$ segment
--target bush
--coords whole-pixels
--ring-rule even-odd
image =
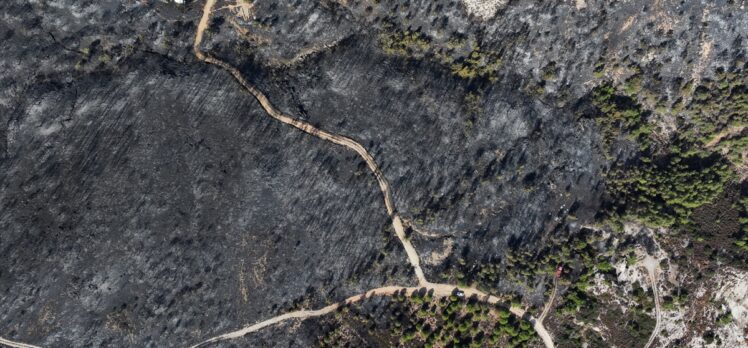
[[[403,31],[405,32],[395,31],[388,31],[379,35],[379,43],[382,48],[387,54],[408,57],[416,57],[425,55],[430,50],[430,40],[425,36],[419,32]]]
[[[719,316],[717,319],[717,324],[721,326],[727,325],[728,324],[732,322],[733,318],[730,312],[728,312],[724,314]]]

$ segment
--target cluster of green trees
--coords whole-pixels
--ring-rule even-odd
[[[652,132],[651,127],[647,121],[649,113],[644,111],[638,103],[630,97],[617,94],[616,90],[611,84],[605,84],[595,88],[592,93],[593,97],[593,103],[601,112],[600,116],[595,119],[602,133],[603,143],[606,150],[609,150],[615,141],[623,134],[627,134],[630,140],[634,141],[640,145],[640,151],[648,151],[651,144],[649,136]]]
[[[347,344],[345,337],[368,336],[367,345],[375,341],[384,346],[459,347],[481,347],[486,346],[527,347],[534,343],[537,339],[531,324],[525,320],[512,315],[506,308],[485,304],[473,298],[469,299],[454,295],[436,299],[427,292],[415,292],[409,296],[400,293],[387,303],[384,315],[388,316],[386,327],[378,327],[374,324],[375,319],[369,315],[358,310],[344,309],[338,312],[333,327],[320,341],[321,347],[332,347],[343,346]],[[363,326],[367,331],[365,335],[359,334]],[[355,331],[359,331],[357,335],[350,335]]]
[[[718,325],[723,326],[727,325],[731,323],[732,323],[733,319],[732,315],[730,311],[729,311],[717,316],[716,321]]]
[[[633,162],[621,164],[617,163],[607,176],[607,192],[611,199],[609,212],[610,221],[617,223],[626,219],[634,219],[650,226],[688,225],[690,216],[694,209],[712,201],[722,192],[726,184],[732,177],[732,172],[727,163],[720,154],[705,150],[683,135],[676,136],[667,148],[653,146],[651,126],[647,120],[648,112],[644,112],[639,104],[629,96],[618,95],[615,89],[609,85],[603,85],[593,90],[593,102],[601,112],[597,122],[602,131],[604,144],[607,150],[618,139],[620,134],[625,134],[638,145],[639,157]]]
[[[695,88],[691,103],[684,107],[684,112],[688,117],[688,122],[682,135],[700,146],[703,151],[710,151],[726,158],[733,168],[745,167],[747,159],[743,156],[748,152],[748,78],[744,71],[745,63],[736,63],[727,69],[717,68],[715,80],[703,80],[699,86]],[[743,251],[748,251],[748,199],[743,197],[735,204],[735,208],[740,212],[741,231],[735,238],[734,244]]]
[[[613,271],[611,264],[612,251],[608,249],[609,240],[599,231],[585,229],[569,236],[557,236],[545,242],[545,246],[533,257],[511,257],[517,261],[510,264],[513,268],[518,264],[531,270],[535,270],[534,275],[552,275],[558,265],[563,265],[565,277],[569,278],[573,277],[573,282],[585,292],[592,277],[597,272],[609,273]],[[527,255],[527,251],[518,253]]]
[[[488,343],[492,345],[499,344],[510,347],[526,347],[536,337],[530,323],[514,316],[505,308],[499,308],[479,302],[474,299],[467,299],[454,295],[434,301],[430,298],[414,293],[409,300],[409,305],[413,306],[417,321],[414,326],[417,330],[415,335],[402,335],[401,344],[413,339],[417,339],[422,342],[424,347],[481,347]],[[435,321],[434,325],[426,324]]]
[[[633,240],[621,241],[615,245],[608,235],[592,229],[584,229],[568,236],[560,235],[539,244],[547,246],[538,251],[518,249],[507,256],[511,266],[505,271],[520,281],[531,281],[540,276],[551,276],[554,272],[556,265],[562,264],[565,270],[558,281],[562,292],[557,295],[558,304],[555,321],[567,327],[558,334],[558,347],[601,346],[605,345],[600,335],[584,326],[577,326],[576,322],[597,322],[601,320],[610,325],[623,337],[629,337],[640,341],[642,337],[645,341],[652,328],[654,321],[648,312],[652,307],[652,297],[647,298],[640,290],[631,294],[636,308],[616,316],[607,316],[609,298],[595,296],[590,290],[596,277],[602,276],[602,282],[612,283],[616,281],[616,274],[613,264],[623,260],[632,265],[636,263],[634,251],[631,247]],[[534,270],[528,275],[521,269]]]
[[[744,73],[745,63],[735,63],[727,69],[717,68],[715,80],[703,80],[699,86],[695,88],[691,103],[684,109],[689,121],[686,125],[686,129],[682,134],[704,149],[718,153],[725,158],[733,168],[745,167],[747,159],[743,156],[748,152],[748,76]],[[741,232],[735,236],[735,245],[744,251],[748,251],[748,199],[742,198],[735,204],[740,214]]]
[[[500,275],[504,274],[506,269],[499,259],[491,260],[487,260],[483,262],[469,263],[464,259],[460,258],[456,264],[449,264],[445,270],[441,275],[442,280],[448,282],[455,283],[461,286],[472,286],[489,293],[498,293],[498,285],[501,278]]]
[[[618,320],[625,325],[623,328],[632,341],[630,343],[634,346],[639,346],[644,344],[651,334],[657,321],[653,318],[654,308],[654,300],[651,288],[645,291],[637,282],[628,297],[633,300],[634,305],[629,307],[625,313],[621,313],[621,318]]]
[[[503,259],[497,258],[474,263],[470,263],[462,259],[449,266],[442,276],[443,281],[455,282],[465,286],[473,286],[487,293],[501,293],[504,289],[500,289],[501,280],[518,285],[535,283],[537,279],[552,277],[558,265],[564,265],[564,279],[569,281],[569,302],[562,305],[569,312],[575,312],[594,305],[594,300],[585,294],[595,274],[600,273],[613,276],[615,272],[611,263],[615,252],[607,245],[611,242],[601,232],[586,229],[571,235],[554,235],[538,244],[543,246],[538,250],[537,246],[508,249]]]
[[[636,305],[628,309],[644,314],[652,314],[655,308],[654,303],[653,293],[651,288],[649,288],[645,291],[643,287],[637,282],[633,287],[631,291],[631,297],[636,304]]]
[[[649,314],[637,311],[634,311],[625,316],[629,318],[626,322],[626,328],[629,334],[631,334],[635,340],[635,345],[643,345],[651,334],[655,327],[656,322]]]
[[[688,120],[683,135],[703,146],[716,138],[719,134],[729,130],[748,126],[748,79],[741,68],[734,66],[727,70],[720,68],[716,71],[716,80],[703,80],[699,86],[695,88],[692,100],[685,110]],[[721,140],[716,146],[736,155],[747,148],[746,137],[739,134]]]
[[[481,78],[486,79],[491,82],[496,82],[497,78],[497,73],[502,66],[503,62],[494,52],[482,52],[479,46],[476,45],[466,57],[461,57],[455,60],[450,64],[450,68],[453,74],[463,79],[470,79]]]
[[[533,284],[540,278],[548,278],[553,276],[558,265],[564,265],[564,271],[561,282],[568,284],[560,306],[561,313],[578,316],[594,312],[598,305],[594,297],[588,294],[588,289],[592,284],[593,277],[597,274],[602,274],[611,282],[616,273],[612,265],[615,252],[609,244],[610,240],[600,232],[588,229],[569,235],[556,235],[540,243],[542,247],[538,250],[536,246],[529,248],[522,247],[508,250],[504,259],[493,259],[478,263],[468,263],[461,259],[449,268],[449,272],[442,275],[445,281],[454,281],[477,288],[489,293],[501,293],[500,280],[505,279],[504,286],[511,282],[516,285]],[[521,299],[516,293],[517,303]]]
[[[387,30],[379,34],[379,44],[386,54],[408,57],[422,57],[430,51],[431,45],[431,40],[420,32],[414,31],[405,31]]]
[[[672,153],[657,159],[644,157],[639,164],[631,167],[620,167],[613,170],[608,174],[607,189],[612,198],[615,209],[613,212],[624,218],[634,218],[650,226],[658,226],[689,225],[690,216],[694,209],[711,202],[720,194],[731,177],[730,167],[718,156],[710,153],[707,158],[700,152],[680,152],[677,148]]]
[[[717,68],[713,79],[703,78],[696,86],[692,80],[680,85],[680,93],[673,98],[654,91],[659,80],[656,76],[645,81],[640,68],[635,67],[633,75],[617,88],[607,83],[593,90],[593,103],[600,111],[597,122],[602,132],[604,146],[608,151],[617,140],[628,139],[638,144],[639,158],[625,163],[615,163],[606,180],[610,203],[608,217],[613,226],[620,226],[620,222],[633,219],[650,226],[683,227],[687,230],[693,230],[692,214],[696,208],[715,201],[730,183],[745,176],[737,171],[746,165],[745,155],[748,151],[748,75],[744,74],[745,62],[737,60],[730,66]],[[666,138],[661,134],[656,142],[650,120],[652,113],[637,102],[646,101],[655,105],[656,114],[674,116],[678,131]],[[744,251],[748,251],[748,204],[740,200],[735,207],[740,211],[742,232],[734,236],[734,244]]]
[[[571,322],[560,323],[560,329],[555,333],[554,340],[555,345],[560,348],[596,347],[604,347],[611,346],[610,342],[606,342],[599,333],[589,327],[580,327]]]
[[[492,82],[496,81],[498,77],[498,71],[504,64],[496,52],[483,50],[476,41],[470,47],[464,39],[453,39],[442,45],[436,44],[426,35],[418,31],[407,30],[403,31],[395,30],[393,25],[387,25],[379,35],[379,45],[386,54],[416,59],[420,59],[428,56],[433,58],[437,62],[449,68],[452,74],[465,80],[482,79]]]
[[[687,290],[683,288],[672,289],[672,293],[667,295],[663,296],[662,303],[663,309],[668,310],[673,310],[677,307],[682,306],[687,303],[688,299],[688,294],[689,294]]]
[[[598,273],[612,277],[616,274],[611,263],[612,252],[607,250],[602,252],[595,245],[608,242],[600,235],[591,230],[586,230],[571,238],[570,243],[561,246],[561,263],[565,265],[566,270],[574,276],[569,284],[560,306],[560,313],[585,320],[591,319],[599,306],[597,299],[589,294],[588,290],[592,285],[592,280]]]

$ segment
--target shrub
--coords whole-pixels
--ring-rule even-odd
[[[379,35],[379,43],[382,48],[387,54],[408,57],[424,56],[430,49],[430,40],[420,32],[416,32],[406,31],[402,32],[398,31],[388,31]]]

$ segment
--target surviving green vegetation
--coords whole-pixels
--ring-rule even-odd
[[[602,147],[610,163],[606,176],[606,197],[601,217],[610,226],[621,230],[624,221],[635,221],[650,227],[667,227],[693,236],[686,253],[702,253],[708,257],[723,259],[716,250],[727,249],[728,253],[739,254],[748,250],[748,200],[745,196],[748,165],[748,79],[742,62],[731,67],[716,69],[713,80],[707,77],[694,81],[674,81],[670,89],[659,75],[644,73],[645,68],[632,63],[624,69],[631,73],[616,84],[609,80],[594,88],[589,98],[596,111],[595,120],[601,135]],[[596,295],[590,290],[597,281],[610,286],[617,281],[612,264],[627,259],[629,267],[635,267],[636,259],[631,250],[623,250],[619,239],[614,246],[610,239],[595,231],[585,229],[568,237],[554,235],[541,242],[541,249],[512,247],[507,254],[479,261],[453,256],[442,266],[442,281],[475,287],[492,294],[510,294],[516,303],[532,302],[520,296],[533,292],[538,279],[551,280],[557,265],[564,265],[564,272],[558,283],[561,292],[555,314],[561,324],[577,329],[563,329],[564,335],[558,338],[559,346],[603,345],[600,334],[576,324],[600,321],[615,329],[606,335],[606,341],[621,345],[643,345],[654,328],[652,292],[636,284],[630,294],[617,294],[631,301],[629,311],[605,311],[614,303],[609,294]],[[380,38],[380,45],[385,53],[411,59],[430,59],[447,68],[454,76],[467,81],[495,82],[502,63],[499,54],[459,36],[440,43],[420,32],[386,31]],[[480,108],[481,97],[479,88],[477,93],[468,93],[464,99],[466,114],[471,115],[465,129],[470,128]],[[537,92],[543,94],[545,82],[558,80],[560,69],[553,61],[541,68]],[[679,287],[677,292],[663,294],[663,306],[666,310],[685,305],[689,292]],[[441,345],[445,342],[405,330],[399,333],[413,342]],[[605,78],[605,62],[599,62],[593,72],[596,78]],[[717,321],[725,324],[730,319],[726,314]],[[473,328],[483,328],[482,324],[475,324]]]
[[[562,348],[570,348],[583,347],[586,343],[588,347],[604,347],[609,345],[603,339],[598,332],[587,328],[580,328],[569,321],[561,324],[556,337],[554,337],[556,346]]]
[[[480,47],[477,44],[472,46],[470,53],[463,57],[454,58],[454,51],[448,51],[440,55],[442,62],[449,65],[453,74],[463,79],[468,79],[483,78],[495,83],[497,78],[496,74],[503,64],[501,60],[494,52],[482,52]]]
[[[716,320],[717,324],[721,326],[724,326],[729,324],[732,323],[733,319],[731,312],[727,312],[718,316]]]
[[[748,128],[748,81],[742,69],[735,67],[730,70],[718,69],[716,73],[716,80],[706,80],[695,89],[692,101],[685,112],[690,123],[682,135],[704,147],[716,149],[721,153],[734,165],[738,166],[744,163],[748,146]]]
[[[602,346],[609,345],[589,325],[576,323],[590,323],[597,325],[602,322],[604,327],[612,328],[605,339],[615,341],[619,346],[636,345],[643,346],[654,327],[655,321],[652,316],[654,306],[652,290],[644,291],[641,285],[635,285],[630,293],[618,293],[622,297],[630,300],[627,312],[622,312],[617,309],[620,304],[608,294],[598,295],[593,291],[600,283],[613,289],[618,289],[616,272],[613,265],[623,263],[635,268],[637,260],[634,247],[638,243],[632,238],[612,238],[601,230],[583,229],[571,234],[557,233],[537,244],[542,246],[538,251],[535,246],[510,248],[504,259],[486,260],[479,263],[469,263],[461,259],[446,267],[442,277],[447,281],[473,286],[490,293],[504,293],[516,290],[513,301],[516,305],[527,304],[519,294],[531,293],[538,279],[545,279],[551,283],[558,265],[564,266],[558,281],[559,293],[556,298],[556,308],[553,312],[554,319],[547,324],[564,326],[555,339],[558,347]],[[685,303],[687,293],[679,290],[678,294],[667,294],[663,300],[671,307]],[[547,286],[546,299],[550,296],[553,286]],[[609,309],[615,307],[615,314]]]
[[[692,137],[693,133],[678,134],[666,144],[654,143],[651,123],[647,119],[651,112],[645,110],[631,97],[617,94],[614,88],[607,84],[595,89],[593,93],[593,102],[601,112],[597,122],[602,131],[604,144],[608,150],[620,139],[619,135],[624,134],[637,145],[638,157],[632,162],[620,164],[616,163],[609,173],[607,189],[611,199],[610,216],[613,223],[628,219],[634,219],[652,227],[661,226],[688,225],[693,209],[713,201],[734,176],[729,164],[720,153],[699,146]]]
[[[626,218],[634,218],[650,226],[663,226],[686,225],[690,223],[690,216],[694,209],[713,200],[721,193],[730,176],[728,165],[722,162],[718,156],[712,155],[704,158],[702,154],[688,152],[684,153],[677,150],[661,158],[645,158],[637,166],[617,168],[609,173],[608,190],[614,200],[615,213],[621,214]]]
[[[613,143],[618,140],[619,135],[623,133],[627,134],[629,138],[640,145],[640,150],[645,151],[649,150],[651,143],[649,139],[649,135],[652,131],[647,121],[648,113],[644,112],[634,99],[627,96],[617,95],[614,87],[608,84],[596,87],[593,91],[593,104],[600,110],[601,114],[595,119],[602,132],[602,139],[606,150],[609,150]]]
[[[539,244],[543,246],[540,250],[524,248],[515,248],[509,249],[504,259],[487,260],[483,262],[472,264],[458,258],[456,264],[447,266],[442,276],[443,280],[457,283],[467,286],[473,286],[483,291],[496,294],[502,293],[502,280],[506,284],[523,285],[529,287],[534,285],[534,281],[540,278],[552,279],[559,264],[564,266],[564,275],[560,282],[568,287],[570,294],[561,307],[568,313],[576,312],[587,306],[594,306],[594,300],[586,294],[594,275],[598,273],[613,274],[612,261],[612,248],[608,245],[610,241],[599,231],[585,229],[570,236],[554,235]],[[514,296],[519,296],[519,292]]]
[[[336,312],[334,320],[330,322],[325,335],[320,340],[320,347],[371,346],[434,347],[478,347],[491,346],[514,347],[528,347],[536,343],[537,339],[530,322],[512,315],[508,309],[482,303],[473,298],[465,298],[455,295],[449,297],[435,298],[424,289],[409,296],[402,292],[393,298],[371,298],[361,304],[349,305]]]
[[[418,32],[404,31],[386,31],[379,35],[379,43],[386,54],[411,57],[421,57],[427,53],[428,53],[431,46],[430,40],[425,37],[422,33]]]
[[[707,257],[744,262],[748,245],[748,202],[745,197],[748,186],[748,116],[748,78],[744,72],[744,62],[736,61],[730,68],[718,67],[711,78],[706,77],[697,81],[678,81],[673,89],[674,95],[655,92],[665,89],[660,77],[645,75],[637,65],[629,68],[634,73],[616,87],[606,82],[592,91],[592,102],[598,111],[596,121],[600,129],[603,146],[612,165],[606,176],[607,202],[604,217],[609,226],[620,228],[623,221],[637,221],[651,227],[668,227],[693,234],[696,249]]]
[[[579,326],[573,323],[581,320],[576,318],[567,318],[561,322],[559,333],[556,339],[556,346],[560,348],[573,348],[586,346],[591,347],[605,347],[609,346],[628,347],[637,347],[644,346],[655,325],[655,320],[646,312],[646,308],[653,307],[651,295],[647,300],[647,293],[637,286],[634,294],[628,294],[643,302],[636,301],[624,314],[616,304],[612,303],[597,307],[591,314],[604,323],[607,329],[604,341],[599,332],[586,325]],[[581,322],[591,322],[582,318]]]
[[[748,77],[744,72],[744,62],[743,65],[736,64],[728,69],[721,68],[717,69],[714,80],[706,80],[694,89],[693,100],[684,110],[690,121],[684,135],[695,141],[700,147],[721,155],[736,172],[736,179],[743,182],[740,196],[734,201],[733,208],[739,210],[741,230],[734,236],[734,244],[743,251],[748,251],[748,200],[745,196],[746,187],[745,180],[748,173]]]
[[[624,259],[627,267],[636,267],[636,258],[633,247],[637,243],[633,240],[620,240],[614,246],[607,240],[588,231],[582,231],[587,235],[586,239],[579,239],[571,241],[567,254],[577,256],[570,259],[568,270],[560,281],[567,288],[559,303],[556,317],[564,328],[557,339],[558,347],[603,346],[613,345],[620,346],[643,346],[654,328],[654,301],[651,288],[646,291],[636,282],[629,293],[624,293],[615,285],[617,281],[616,272],[611,264],[620,264]],[[613,296],[609,293],[595,295],[591,288],[599,283],[609,286],[613,292],[618,292],[618,296]],[[602,323],[607,329],[605,342],[597,331],[593,331],[586,323]],[[680,297],[667,296],[673,305],[683,302],[684,294]],[[621,311],[619,307],[621,298],[627,299],[626,311]],[[606,250],[607,256],[601,256],[601,249]]]
[[[387,25],[379,36],[378,42],[385,54],[415,59],[430,58],[444,66],[449,68],[453,75],[465,80],[481,79],[491,82],[497,81],[497,74],[502,65],[502,61],[496,52],[484,49],[476,42],[469,43],[466,39],[454,38],[443,44],[435,42],[426,35],[418,31],[402,31],[394,29],[392,25]]]

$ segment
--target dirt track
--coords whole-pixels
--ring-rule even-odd
[[[549,312],[555,299],[557,293],[558,283],[558,279],[554,277],[554,286],[550,297],[546,304],[542,313],[538,318],[537,321],[542,323]]]
[[[554,287],[541,315],[537,318],[533,324],[537,333],[543,339],[544,343],[547,348],[553,348],[554,346],[553,340],[549,333],[545,329],[542,323],[552,307],[554,301],[557,294],[558,284],[558,279],[554,277]]]
[[[209,25],[210,16],[217,0],[206,0],[202,16],[198,24],[193,47],[195,56],[201,61],[218,66],[227,71],[250,93],[255,97],[269,116],[277,120],[316,137],[353,150],[363,159],[376,178],[383,196],[385,206],[395,232],[406,252],[409,262],[414,269],[419,286],[415,287],[387,286],[373,289],[361,294],[350,297],[344,301],[315,310],[302,310],[286,313],[245,327],[241,329],[210,338],[191,347],[199,347],[214,342],[237,338],[287,320],[296,319],[302,320],[331,313],[343,304],[355,303],[371,296],[391,296],[404,289],[409,294],[423,288],[433,291],[433,295],[437,297],[451,296],[456,289],[460,290],[468,297],[476,296],[485,303],[494,304],[502,302],[500,298],[469,287],[459,287],[449,284],[432,283],[427,280],[420,266],[420,261],[417,251],[406,237],[402,219],[395,209],[389,184],[375,160],[361,144],[348,137],[330,133],[284,114],[275,108],[264,94],[248,82],[236,68],[203,52],[200,47],[206,30]],[[543,340],[547,348],[554,348],[553,342],[541,322],[529,317],[536,331]],[[36,346],[10,341],[0,338],[0,343],[16,348],[41,348]],[[523,309],[514,307],[509,310],[520,318],[526,314]]]
[[[367,298],[377,296],[392,296],[399,292],[404,290],[406,295],[410,295],[414,292],[425,288],[422,287],[410,287],[387,286],[379,288],[373,289],[361,294],[350,297],[342,302],[329,305],[325,307],[315,310],[302,310],[291,312],[245,327],[241,329],[214,337],[193,346],[191,348],[201,347],[214,342],[241,337],[245,335],[287,320],[296,319],[303,320],[308,318],[322,316],[333,312],[341,306],[345,304],[349,304],[361,301]],[[469,288],[459,288],[446,284],[431,284],[425,289],[433,291],[433,296],[438,297],[446,297],[452,295],[457,288],[464,291],[466,298],[475,295],[481,300],[490,304],[496,304],[502,301],[495,296],[487,295],[475,289]],[[524,315],[524,310],[515,307],[509,309],[512,313],[518,316]]]
[[[375,175],[382,193],[386,210],[392,221],[392,225],[398,238],[399,238],[405,249],[410,262],[414,269],[420,285],[428,283],[420,266],[418,254],[405,235],[402,220],[395,209],[391,194],[390,186],[383,173],[374,159],[362,145],[350,138],[325,131],[315,127],[308,123],[293,118],[281,112],[273,106],[265,95],[259,90],[248,82],[236,68],[203,52],[200,48],[205,31],[209,25],[210,15],[217,0],[207,0],[197,30],[193,47],[196,57],[200,60],[218,66],[231,73],[238,82],[250,93],[255,97],[269,116],[277,120],[316,137],[348,148],[356,152],[367,164],[371,172]]]
[[[23,343],[8,340],[1,337],[0,338],[0,345],[4,345],[15,348],[41,348],[41,347]]]
[[[390,186],[383,173],[374,159],[363,146],[351,138],[327,132],[315,127],[308,123],[295,119],[281,112],[273,106],[265,95],[245,79],[239,70],[227,63],[211,56],[201,50],[203,35],[209,24],[210,16],[217,0],[206,0],[201,19],[198,26],[193,47],[195,55],[199,60],[218,66],[232,74],[239,84],[255,97],[269,116],[277,120],[318,138],[346,147],[356,152],[367,164],[370,170],[374,174],[383,195],[385,207],[390,218],[395,232],[406,252],[409,262],[414,269],[420,288],[406,288],[410,292],[423,287],[433,290],[435,296],[450,296],[457,286],[448,284],[431,283],[426,278],[420,266],[420,261],[417,251],[406,237],[403,222],[394,206]],[[289,319],[303,319],[327,314],[335,310],[340,304],[334,304],[317,310],[303,310],[284,314],[238,330],[211,338],[197,345],[206,344],[212,342],[244,336],[243,335]],[[372,295],[384,296],[391,295],[403,287],[391,286],[373,289],[363,294],[346,299],[344,303],[351,303]],[[467,297],[476,296],[488,303],[494,304],[501,302],[499,298],[484,293],[474,288],[460,288]],[[537,333],[541,336],[547,348],[554,348],[552,340],[540,321],[530,318]],[[519,316],[524,316],[525,311],[514,307],[511,312]]]

